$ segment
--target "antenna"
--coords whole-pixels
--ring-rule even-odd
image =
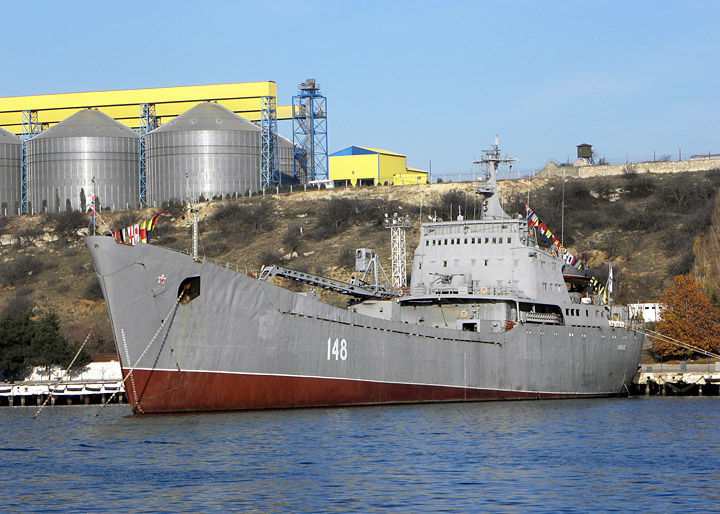
[[[497,135],[491,150],[483,150],[481,159],[472,163],[479,164],[485,168],[484,173],[485,180],[477,185],[475,192],[483,196],[485,202],[490,202],[484,205],[483,216],[492,219],[508,218],[507,214],[503,210],[497,195],[498,190],[497,185],[497,173],[500,164],[509,164],[519,159],[509,155],[502,157],[499,147],[499,139]]]

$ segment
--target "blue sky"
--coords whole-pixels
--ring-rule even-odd
[[[493,2],[273,1],[139,2],[67,1],[3,2],[4,67],[0,77],[0,96],[273,80],[277,82],[279,104],[290,104],[300,82],[315,77],[328,101],[328,145],[331,153],[351,145],[376,147],[408,155],[408,165],[427,170],[431,161],[434,174],[466,172],[499,133],[502,150],[520,156],[515,169],[540,169],[550,160],[574,159],[576,145],[587,142],[610,160],[639,159],[666,154],[720,153],[720,1]],[[289,121],[279,126],[282,134],[292,135]]]

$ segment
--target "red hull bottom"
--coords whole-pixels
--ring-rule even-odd
[[[191,372],[134,370],[132,377],[125,381],[125,390],[134,414],[184,412],[339,406],[405,403],[566,398],[609,396],[611,394],[573,394],[528,392],[410,384],[389,383],[340,379],[203,372]],[[127,376],[128,370],[123,369],[123,376]]]

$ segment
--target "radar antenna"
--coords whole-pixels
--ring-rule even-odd
[[[484,197],[483,206],[483,217],[494,218],[506,218],[509,216],[502,210],[497,193],[497,172],[500,164],[509,164],[519,159],[510,155],[502,157],[499,148],[498,136],[496,135],[495,141],[490,150],[484,150],[481,159],[472,163],[484,166],[484,172],[485,180],[477,185],[475,192]]]

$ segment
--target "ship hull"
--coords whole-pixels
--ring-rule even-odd
[[[414,384],[401,384],[316,377],[296,377],[234,373],[190,372],[182,371],[134,370],[135,387],[128,385],[131,404],[138,414],[251,409],[318,407],[475,401],[548,399],[608,396],[607,394],[575,394],[511,391]],[[129,369],[123,369],[123,377],[129,374]],[[141,398],[141,402],[136,404],[135,398]]]
[[[187,255],[151,245],[123,246],[106,237],[87,237],[86,243],[100,280],[126,380],[125,388],[134,413],[174,412],[426,402],[588,397],[621,395],[636,373],[643,337],[630,330],[610,328],[516,324],[512,329],[491,334],[408,324],[369,317],[333,307],[208,262],[195,262]],[[197,280],[199,295],[186,303],[177,301],[187,280]]]

